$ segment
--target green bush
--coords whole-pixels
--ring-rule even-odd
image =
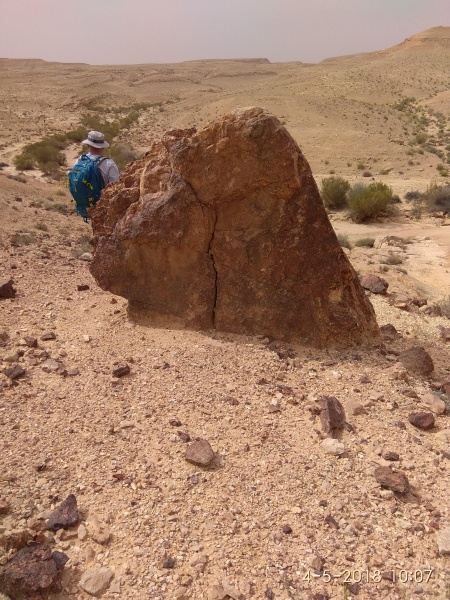
[[[423,195],[424,199],[429,210],[450,210],[450,185],[440,185],[435,183],[431,183],[428,187],[426,191]]]
[[[355,245],[355,246],[360,247],[366,247],[371,248],[374,246],[375,238],[363,238],[356,240]]]
[[[350,215],[353,220],[358,223],[374,219],[387,213],[392,203],[393,194],[391,188],[385,184],[380,182],[375,182],[367,186],[361,183],[355,184],[350,191],[348,195],[348,205],[350,209]]]
[[[344,248],[344,247],[350,250],[352,247],[347,235],[342,233],[338,234],[337,233],[337,238],[340,245],[340,246]]]
[[[34,162],[33,158],[30,154],[22,153],[13,158],[13,162],[16,169],[21,171],[30,170],[34,169]]]
[[[130,146],[126,144],[121,143],[111,147],[110,154],[111,158],[115,161],[118,167],[119,171],[121,171],[125,168],[128,163],[141,158],[142,154],[134,149]]]
[[[332,176],[322,180],[321,189],[321,197],[326,208],[331,209],[340,209],[345,207],[347,203],[347,195],[350,189],[350,185],[348,181],[340,177]]]

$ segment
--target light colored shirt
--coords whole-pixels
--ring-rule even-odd
[[[113,183],[119,180],[120,174],[116,164],[111,158],[106,158],[99,163],[98,167],[103,177],[106,187],[109,183]],[[97,154],[88,153],[87,156],[94,160],[100,156]]]

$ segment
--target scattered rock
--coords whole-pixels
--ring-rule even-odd
[[[349,399],[345,404],[346,412],[349,414],[353,416],[366,415],[367,411],[365,407],[362,403],[357,400],[353,399]]]
[[[175,558],[171,557],[167,557],[163,560],[162,567],[162,568],[167,569],[173,569],[175,566],[176,562]]]
[[[9,342],[10,338],[9,334],[5,331],[0,331],[0,347],[3,346],[4,346]]]
[[[436,535],[439,553],[442,555],[450,555],[450,528],[446,528],[439,531]]]
[[[334,436],[341,430],[344,428],[345,418],[345,412],[342,405],[337,398],[330,396],[323,396],[318,400],[321,407],[320,419],[323,431]]]
[[[403,472],[399,471],[393,471],[390,467],[380,466],[375,471],[375,478],[382,486],[387,488],[393,491],[401,493],[405,493],[409,492],[409,482],[406,476]]]
[[[95,567],[89,569],[83,573],[78,585],[84,591],[94,596],[99,596],[108,588],[114,576],[114,574],[112,570],[106,567]]]
[[[438,415],[443,415],[446,411],[446,405],[444,401],[436,395],[432,393],[428,393],[420,398],[420,402],[425,405],[434,413]]]
[[[429,430],[433,428],[435,424],[435,418],[432,412],[416,412],[408,414],[408,419],[411,424],[420,429],[425,430]]]
[[[382,278],[376,275],[372,274],[368,274],[360,278],[360,282],[363,288],[375,294],[385,294],[389,286],[388,282]]]
[[[76,496],[71,493],[53,512],[50,516],[47,522],[47,530],[56,531],[59,529],[66,529],[78,523],[79,517]]]
[[[45,333],[40,337],[41,341],[49,341],[54,340],[56,339],[56,335],[54,332],[50,331]]]
[[[130,373],[130,366],[127,364],[123,365],[121,365],[113,369],[112,373],[114,377],[120,378]]]
[[[211,463],[214,458],[215,454],[209,442],[203,439],[198,439],[189,446],[186,451],[185,455],[185,459],[189,462],[199,466],[207,466]]]
[[[400,353],[398,358],[405,368],[410,372],[419,375],[426,376],[433,372],[434,366],[432,358],[424,348],[420,346],[412,347]]]
[[[91,539],[99,544],[103,545],[108,543],[110,539],[111,535],[110,529],[103,524],[101,524],[96,516],[92,515],[88,519],[86,524],[88,533]]]
[[[0,572],[0,590],[8,595],[13,600],[27,600],[41,597],[40,592],[48,592],[56,588],[59,582],[61,573],[68,558],[64,553],[54,552],[47,546],[38,543],[37,545],[27,547],[20,549]]]
[[[89,285],[85,284],[78,284],[77,287],[77,291],[86,291],[90,289]]]
[[[401,337],[401,335],[397,330],[394,325],[393,325],[389,323],[382,326],[380,326],[380,331],[381,335],[383,338],[388,340],[392,340],[398,337]]]
[[[14,281],[11,279],[7,281],[0,281],[0,299],[8,299],[15,298],[16,293],[16,289],[13,286]]]
[[[14,365],[10,367],[3,370],[4,374],[11,380],[15,380],[19,378],[24,376],[26,373],[26,371],[22,366],[18,365]]]
[[[93,257],[92,253],[88,252],[84,252],[86,253],[81,254],[79,258],[84,261],[89,262],[93,260]]]
[[[346,448],[345,444],[336,439],[332,438],[327,438],[320,443],[327,453],[332,454],[337,456],[346,453]]]
[[[398,453],[390,451],[388,451],[383,453],[383,457],[385,460],[392,461],[399,461],[400,458]]]

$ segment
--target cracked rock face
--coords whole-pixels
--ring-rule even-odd
[[[129,165],[118,183],[108,188],[92,213],[95,251],[90,270],[101,287],[128,299],[130,318],[154,326],[183,327],[200,330],[216,329],[236,333],[269,335],[285,340],[320,346],[375,342],[379,334],[373,310],[330,225],[309,166],[295,141],[275,117],[260,107],[237,110],[197,131],[193,129],[169,131],[159,142],[154,143],[143,159]]]

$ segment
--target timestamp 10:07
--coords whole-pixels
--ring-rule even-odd
[[[434,569],[418,569],[414,570],[400,569],[392,569],[384,571],[364,569],[366,570],[352,569],[354,570],[345,570],[336,575],[332,575],[327,569],[320,573],[307,571],[302,579],[309,582],[320,577],[325,583],[329,583],[333,579],[339,579],[343,578],[343,583],[378,583],[384,580],[389,580],[394,583],[398,582],[403,583],[413,582],[414,583],[428,583],[433,575]]]

